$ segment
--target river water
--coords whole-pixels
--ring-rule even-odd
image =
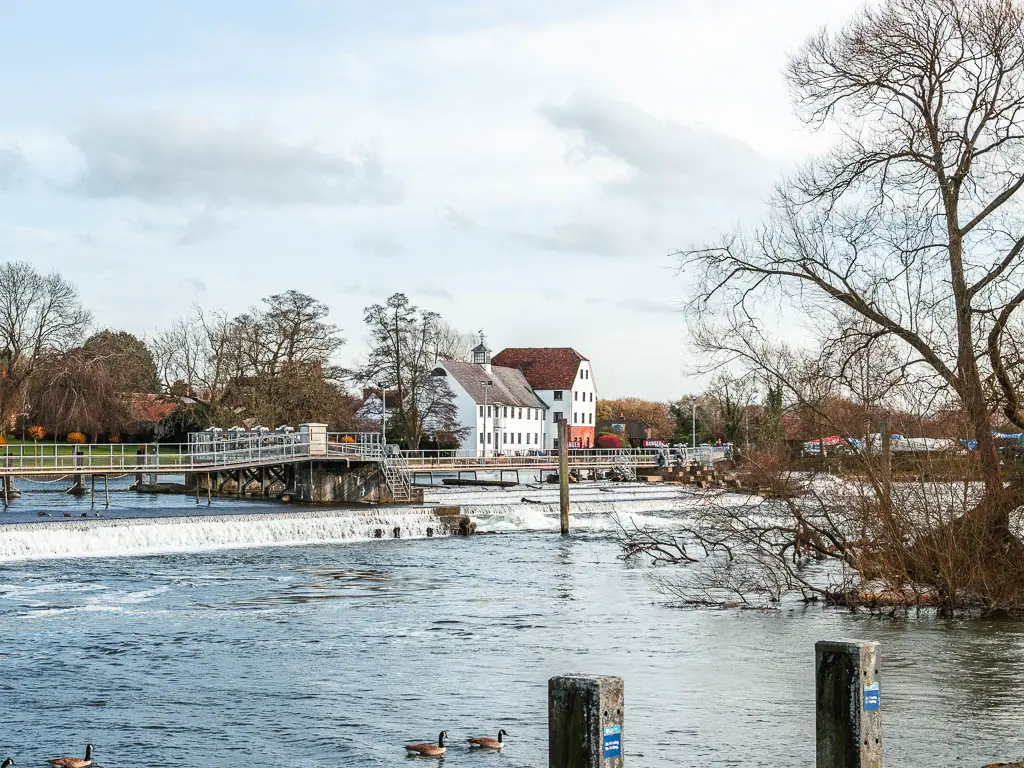
[[[167,525],[127,520],[104,528],[90,557],[53,557],[81,513],[95,514],[87,500],[30,492],[3,519],[35,527],[14,552],[4,550],[5,532],[20,528],[0,525],[0,753],[26,766],[95,743],[99,766],[169,765],[216,768],[246,764],[302,766],[408,766],[402,742],[433,739],[443,727],[452,737],[445,764],[546,765],[546,686],[549,676],[574,671],[621,675],[626,682],[625,748],[628,766],[810,766],[814,763],[813,646],[818,639],[858,636],[881,641],[886,764],[966,767],[1024,757],[1024,623],[938,620],[927,618],[875,619],[812,608],[767,612],[685,610],[666,606],[652,575],[665,571],[619,560],[608,511],[671,527],[681,505],[662,490],[633,487],[614,494],[597,488],[577,492],[573,537],[560,538],[548,489],[432,492],[437,501],[463,503],[481,517],[481,527],[503,535],[426,539],[411,517],[401,539],[373,540],[364,524],[340,525],[302,516],[283,529],[272,526],[277,507],[225,500],[197,510],[208,517],[205,536],[223,527],[252,531],[252,547],[228,549],[204,542],[174,516],[198,512],[187,499],[116,493],[106,517],[161,518]],[[510,734],[504,754],[470,755],[459,742],[469,735],[492,735],[503,726]]]

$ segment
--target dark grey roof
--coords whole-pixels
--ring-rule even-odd
[[[484,403],[484,388],[480,382],[487,380],[493,382],[487,394],[487,402],[522,407],[547,409],[547,405],[536,396],[522,372],[517,369],[493,366],[490,373],[479,365],[473,363],[445,360],[440,363],[476,403],[480,404]]]

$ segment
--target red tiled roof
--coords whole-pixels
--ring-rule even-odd
[[[571,348],[510,348],[502,351],[492,358],[492,365],[520,369],[535,390],[566,390],[571,389],[578,374],[579,366],[586,358]]]
[[[172,413],[178,405],[176,401],[164,399],[161,395],[155,394],[133,393],[128,396],[129,413],[131,421],[141,423],[158,423]]]

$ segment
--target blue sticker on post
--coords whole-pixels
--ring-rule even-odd
[[[879,682],[864,685],[863,700],[863,711],[872,711],[879,710],[880,704]]]
[[[622,745],[621,741],[622,729],[621,725],[607,726],[603,730],[603,757],[604,759],[622,756]]]

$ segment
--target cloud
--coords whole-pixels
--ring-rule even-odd
[[[634,235],[627,226],[614,224],[607,219],[588,218],[583,217],[556,225],[540,233],[520,233],[514,236],[519,241],[536,248],[550,251],[615,258],[634,254],[643,249],[650,238],[646,235]]]
[[[477,223],[464,213],[449,205],[441,211],[439,215],[442,222],[447,225],[455,228],[464,233],[472,232],[478,228]]]
[[[201,214],[189,220],[179,231],[175,241],[178,245],[189,246],[215,237],[224,232],[229,227],[207,210]]]
[[[384,259],[391,258],[402,253],[403,249],[400,243],[387,235],[382,233],[374,233],[372,234],[366,234],[356,239],[353,243],[355,247],[376,257]]]
[[[581,94],[577,94],[562,105],[546,104],[539,109],[541,114],[553,127],[573,132],[582,138],[582,144],[570,148],[569,161],[583,163],[608,158],[625,166],[626,173],[617,175],[607,183],[610,190],[650,199],[659,199],[713,195],[722,197],[739,195],[760,197],[768,190],[776,170],[769,161],[741,141],[716,131],[659,119],[630,104]]]
[[[385,169],[379,156],[366,150],[349,157],[324,150],[311,143],[289,144],[266,132],[253,128],[227,129],[205,122],[168,114],[149,114],[128,118],[96,117],[68,138],[84,159],[84,169],[71,186],[72,191],[86,198],[134,198],[152,204],[176,204],[196,201],[207,204],[248,203],[262,205],[317,204],[390,204],[401,199],[400,185]]]
[[[635,297],[616,300],[615,306],[624,310],[637,313],[648,314],[678,315],[681,311],[679,302],[669,301],[664,300],[660,301],[648,298]]]
[[[414,293],[432,299],[450,302],[455,300],[454,296],[446,289],[436,286],[425,285],[418,288]]]
[[[8,191],[21,186],[28,178],[30,171],[30,165],[20,150],[16,148],[6,147],[0,149],[0,191]]]
[[[57,232],[42,228],[0,222],[0,229],[7,230],[20,234],[41,238],[47,240],[59,240],[63,238]]]

